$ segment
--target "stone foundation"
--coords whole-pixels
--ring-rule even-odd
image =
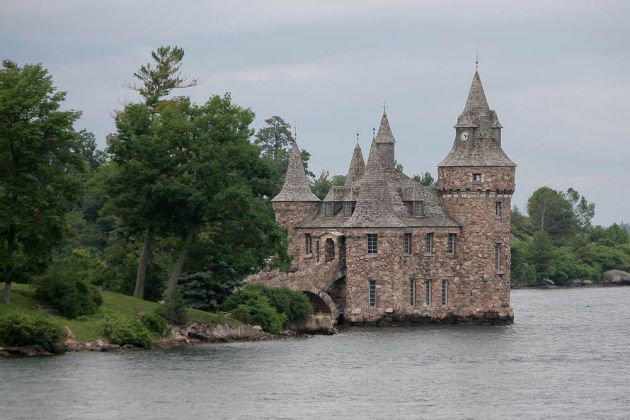
[[[435,324],[473,324],[496,325],[506,325],[514,323],[514,316],[511,308],[502,308],[497,311],[458,313],[442,311],[434,313],[408,313],[394,312],[390,313],[382,312],[375,312],[367,314],[352,314],[345,317],[345,324],[349,326],[384,326],[397,325],[401,326],[408,325]]]

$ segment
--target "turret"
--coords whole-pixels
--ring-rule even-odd
[[[384,110],[378,131],[374,139],[377,149],[381,157],[383,164],[386,168],[393,168],[395,165],[395,140],[392,132],[390,126],[386,112]]]
[[[271,200],[277,222],[286,227],[288,231],[289,239],[293,239],[295,233],[293,228],[295,224],[303,221],[318,210],[320,199],[312,193],[306,175],[299,148],[296,144],[290,152],[287,171],[282,189],[278,195]],[[289,248],[289,253],[293,255],[298,254],[295,248],[297,241],[293,240]]]
[[[484,310],[501,307],[509,307],[510,267],[510,220],[511,198],[515,185],[515,165],[501,148],[501,127],[496,112],[489,107],[479,74],[475,72],[463,112],[459,115],[455,129],[455,138],[450,152],[438,166],[438,187],[442,195],[443,203],[449,215],[462,224],[462,233],[458,252],[463,261],[474,261],[467,274],[471,281],[480,282],[476,289],[480,291],[476,299],[470,299],[472,306],[484,304]]]

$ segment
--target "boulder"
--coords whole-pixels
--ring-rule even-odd
[[[603,276],[604,284],[611,286],[619,286],[630,285],[630,273],[620,270],[609,270],[605,272],[604,271]]]
[[[566,286],[569,287],[592,287],[593,285],[594,284],[592,280],[586,279],[571,279],[566,282]]]
[[[543,286],[548,287],[557,287],[555,283],[551,279],[547,278],[543,279]]]
[[[21,357],[46,356],[53,354],[45,350],[42,346],[38,345],[33,345],[31,346],[9,347],[0,348],[0,355],[4,356]]]
[[[318,334],[331,335],[336,333],[332,319],[329,315],[323,315],[319,314],[317,315],[311,315],[307,322],[300,330],[301,333]]]

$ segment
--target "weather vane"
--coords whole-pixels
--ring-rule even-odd
[[[297,142],[297,122],[294,122],[294,141]]]
[[[358,145],[359,142],[359,132],[356,132],[356,139]]]
[[[476,70],[478,70],[478,62],[479,64],[478,57],[478,49],[476,49],[476,58],[475,62]]]
[[[375,138],[376,134],[376,130],[374,126],[372,130],[373,132],[373,138]]]
[[[383,107],[383,108],[384,113],[388,105],[387,101],[384,98],[381,103]]]

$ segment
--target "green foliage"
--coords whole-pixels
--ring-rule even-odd
[[[57,323],[43,316],[35,316],[24,314],[11,314],[0,318],[0,344],[7,346],[18,346],[39,345],[47,350],[51,350],[52,344],[61,340],[63,336],[61,326]]]
[[[186,303],[189,307],[207,311],[216,311],[225,299],[232,291],[236,287],[240,284],[240,276],[235,275],[235,272],[229,266],[225,266],[223,272],[215,271],[208,271],[198,272],[186,275],[181,278],[178,287]]]
[[[98,289],[87,281],[85,275],[76,270],[76,267],[69,258],[64,261],[59,262],[52,266],[47,273],[36,280],[36,289],[35,294],[36,298],[56,306],[67,318],[73,319],[83,315],[90,315],[95,313],[103,302],[102,297]]]
[[[271,305],[265,297],[261,295],[258,299],[248,301],[239,305],[230,312],[234,318],[251,325],[259,325],[266,331],[272,333],[279,333],[286,321],[286,317],[278,313]]]
[[[344,186],[346,177],[342,175],[336,175],[331,177],[328,171],[324,170],[317,179],[314,180],[311,184],[311,189],[315,195],[319,198],[323,200],[333,186]]]
[[[64,215],[78,198],[81,179],[78,175],[83,166],[77,134],[72,125],[80,116],[80,112],[59,110],[66,94],[55,89],[51,76],[40,64],[21,67],[6,59],[0,72],[0,270],[6,283],[27,279],[31,274],[43,272],[48,264],[53,247],[59,244],[63,236]],[[4,302],[9,303],[10,296],[7,292]]]
[[[259,285],[250,285],[229,296],[224,303],[224,309],[231,311],[234,317],[234,311],[242,306],[250,306],[255,303],[269,304],[274,311],[282,317],[283,321],[282,326],[285,327],[292,323],[300,323],[306,321],[311,312],[311,307],[307,297],[303,293],[283,288],[270,288]],[[236,318],[244,322],[249,322],[240,318]],[[260,325],[267,330],[264,325]]]
[[[528,201],[528,211],[532,224],[536,231],[543,231],[547,233],[549,237],[553,242],[558,243],[577,233],[578,223],[574,213],[572,204],[567,200],[562,192],[556,191],[547,187],[542,187],[534,192]]]
[[[111,343],[121,345],[131,345],[139,347],[150,347],[152,340],[150,331],[139,321],[122,316],[116,316],[106,319],[103,325],[103,334]]]
[[[164,336],[167,331],[167,325],[163,317],[159,314],[155,312],[148,312],[141,315],[140,321],[148,330],[155,334],[159,336]]]
[[[414,175],[412,179],[416,182],[419,183],[424,186],[436,186],[436,182],[432,175],[428,172],[425,172],[420,175]]]
[[[166,296],[162,305],[158,308],[156,312],[167,321],[175,325],[182,325],[186,323],[188,319],[186,308],[186,304],[182,296],[178,291],[174,293]]]

